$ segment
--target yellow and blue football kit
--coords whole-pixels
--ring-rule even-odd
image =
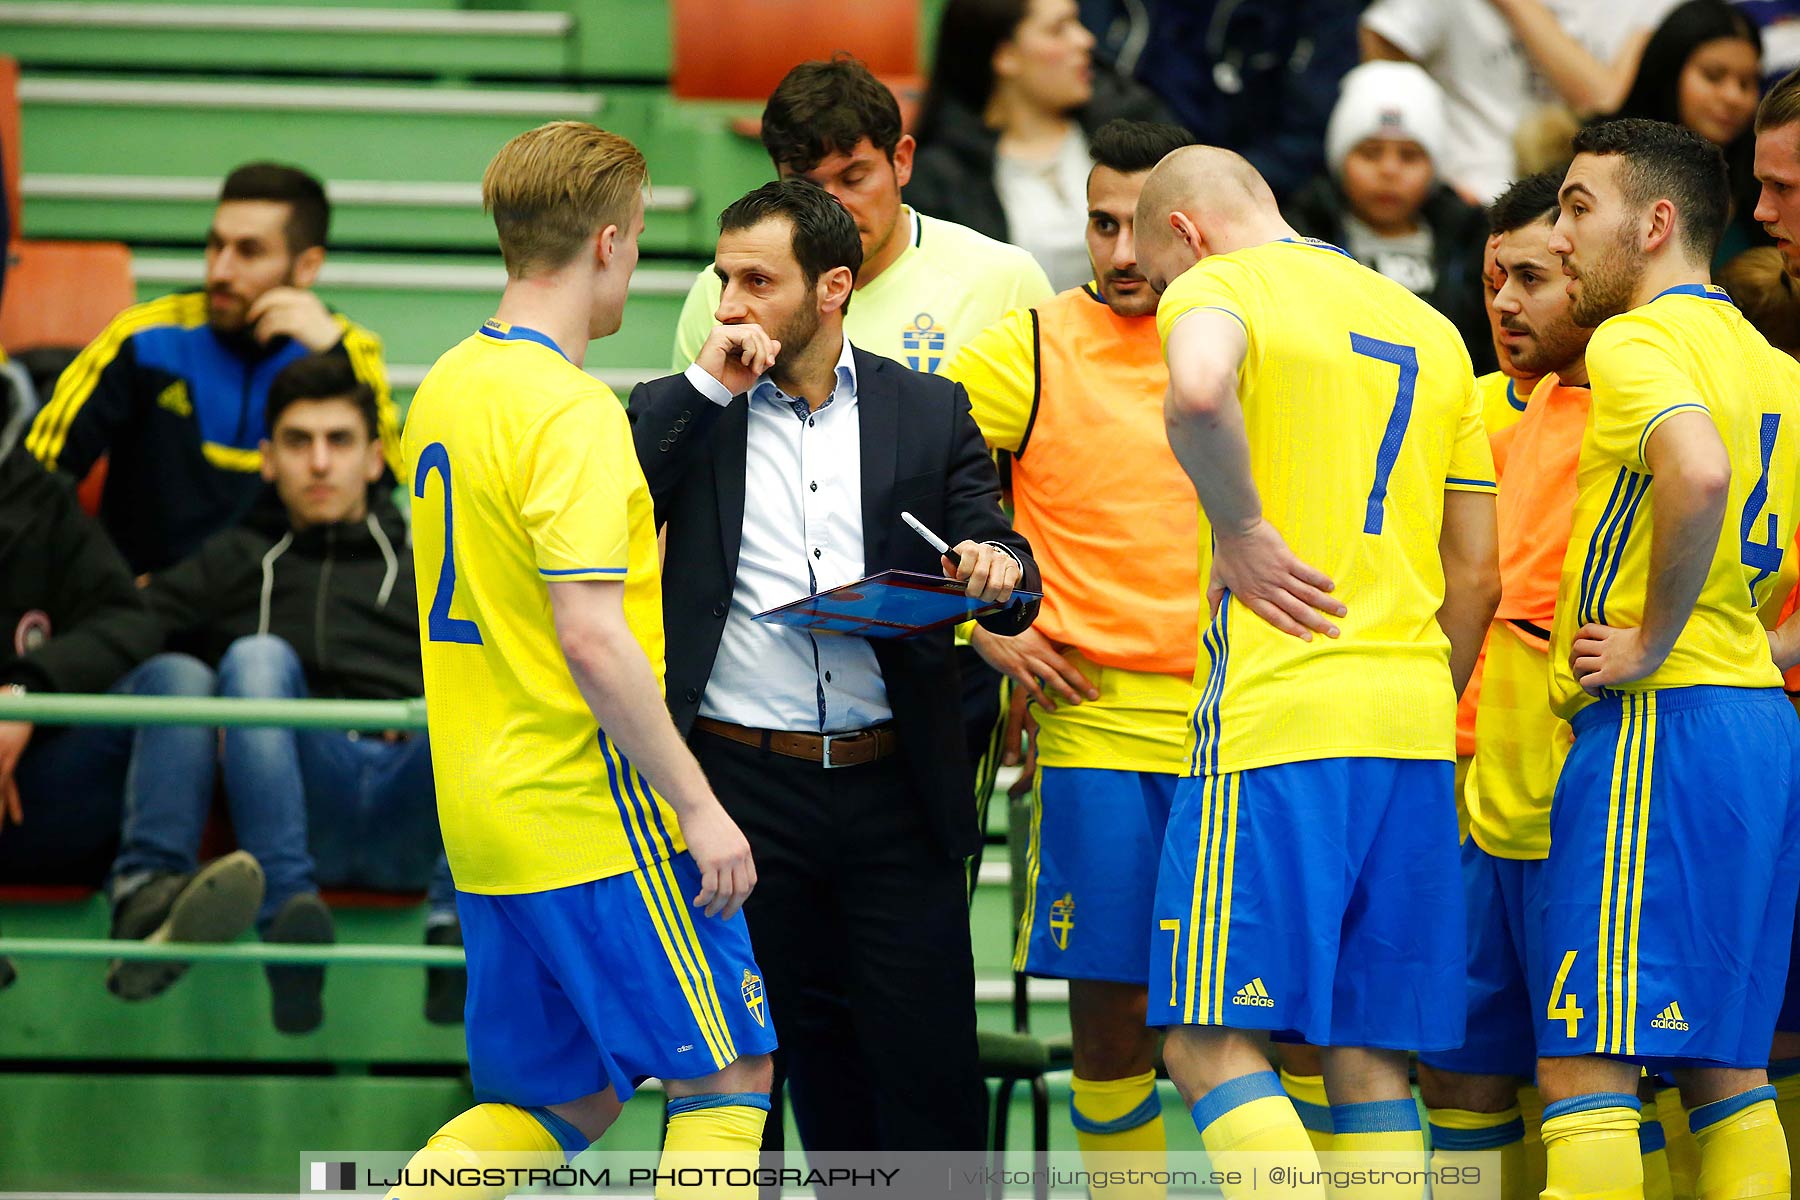
[[[469,973],[466,1031],[477,1097],[525,1106],[567,1102],[611,1087],[624,1100],[644,1077],[696,1078],[774,1046],[773,1031],[743,919],[707,918],[691,908],[700,880],[671,810],[596,723],[571,676],[555,632],[547,585],[563,581],[620,581],[627,623],[660,679],[663,663],[659,570],[651,501],[617,397],[568,361],[552,340],[537,331],[493,321],[441,357],[418,389],[405,427],[406,460],[413,465],[413,528],[426,693],[441,824],[458,891]]]
[[[1446,590],[1439,548],[1446,490],[1494,492],[1492,461],[1467,353],[1451,325],[1410,293],[1321,242],[1279,241],[1205,259],[1170,285],[1157,312],[1165,343],[1174,324],[1196,310],[1222,311],[1244,326],[1248,347],[1237,379],[1254,477],[1266,517],[1301,559],[1330,576],[1348,610],[1338,638],[1303,641],[1278,631],[1227,596],[1201,630],[1189,764],[1169,823],[1155,897],[1150,1023],[1224,1025],[1292,1032],[1318,1044],[1441,1050],[1462,1041],[1463,940],[1461,923],[1418,921],[1419,911],[1461,909],[1453,780],[1455,697],[1447,638],[1435,620]],[[1210,574],[1210,546],[1203,540],[1200,579]]]
[[[1562,575],[1550,648],[1551,698],[1576,735],[1555,789],[1544,888],[1543,955],[1533,969],[1549,1000],[1538,1038],[1543,1056],[1607,1054],[1663,1063],[1760,1067],[1766,1063],[1785,976],[1800,876],[1800,723],[1783,695],[1757,611],[1774,588],[1794,529],[1800,458],[1800,366],[1768,345],[1719,289],[1685,284],[1599,326],[1586,353],[1594,400],[1582,451],[1573,533]],[[1731,459],[1731,480],[1723,529],[1692,613],[1666,659],[1649,676],[1592,698],[1581,690],[1570,664],[1570,648],[1582,624],[1639,627],[1648,590],[1655,483],[1644,456],[1661,423],[1682,413],[1702,413],[1713,423]]]
[[[1026,903],[1014,957],[1015,969],[1046,977],[1143,983],[1149,975],[1148,927],[1156,865],[1177,779],[1184,771],[1187,714],[1191,709],[1198,601],[1196,497],[1166,438],[1162,412],[1168,376],[1153,318],[1118,316],[1091,283],[1012,314],[973,338],[944,370],[969,391],[973,415],[991,448],[1011,453],[1015,525],[1030,542],[1045,580],[1045,601],[1035,625],[1098,689],[1099,698],[1038,712],[1037,777],[1027,855]]]

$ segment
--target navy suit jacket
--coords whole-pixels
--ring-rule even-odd
[[[711,674],[734,589],[745,507],[748,399],[742,394],[720,407],[678,375],[639,385],[628,403],[636,447],[667,540],[663,572],[667,703],[678,729],[689,733]],[[863,531],[867,574],[891,568],[941,575],[937,553],[900,521],[899,512],[907,510],[954,545],[964,539],[1003,544],[1020,559],[1023,590],[1041,590],[1027,540],[1014,531],[1001,510],[999,480],[962,386],[853,347],[858,385]],[[951,629],[900,639],[870,639],[885,683],[908,779],[944,852],[959,857],[973,853],[978,840],[962,714],[962,691]],[[1039,608],[1035,601],[980,618],[984,627],[1005,636],[1028,628]]]

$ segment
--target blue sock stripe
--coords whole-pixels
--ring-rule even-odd
[[[1479,1129],[1451,1129],[1432,1124],[1429,1129],[1432,1149],[1448,1151],[1482,1151],[1495,1150],[1524,1140],[1525,1129],[1522,1116],[1497,1126]]]
[[[1770,1080],[1783,1079],[1800,1073],[1800,1058],[1771,1061],[1767,1073]]]
[[[1422,1127],[1417,1104],[1408,1098],[1339,1105],[1332,1105],[1331,1112],[1334,1133],[1338,1135],[1350,1134],[1421,1131]]]
[[[1289,1096],[1305,1128],[1313,1132],[1329,1134],[1334,1132],[1334,1122],[1332,1109],[1327,1105],[1321,1105]]]
[[[1774,1087],[1766,1084],[1729,1097],[1703,1105],[1690,1111],[1689,1116],[1690,1131],[1697,1134],[1706,1128],[1730,1118],[1747,1108],[1763,1101],[1773,1102],[1777,1097]]]
[[[1664,1150],[1667,1144],[1666,1133],[1660,1120],[1643,1122],[1640,1126],[1640,1155],[1647,1155]]]
[[[589,1148],[590,1142],[578,1129],[565,1119],[544,1107],[532,1107],[524,1110],[549,1132],[556,1140],[568,1158],[572,1158]]]
[[[1160,1116],[1162,1109],[1160,1097],[1153,1084],[1150,1092],[1141,1103],[1129,1112],[1117,1118],[1106,1121],[1096,1121],[1082,1114],[1076,1105],[1075,1097],[1071,1095],[1070,1103],[1071,1123],[1077,1131],[1090,1134],[1114,1134],[1137,1128]]]
[[[1286,1094],[1273,1070],[1256,1072],[1229,1080],[1206,1093],[1192,1106],[1191,1113],[1197,1129],[1203,1131],[1217,1119],[1231,1110],[1260,1099],[1279,1096],[1285,1099]]]
[[[771,1105],[767,1093],[706,1093],[670,1099],[667,1104],[667,1115],[671,1118],[706,1109],[731,1106],[754,1108],[769,1112]]]
[[[1573,1097],[1546,1105],[1543,1115],[1544,1122],[1571,1114],[1606,1108],[1627,1108],[1634,1112],[1641,1112],[1641,1104],[1637,1096],[1626,1093],[1593,1093]]]

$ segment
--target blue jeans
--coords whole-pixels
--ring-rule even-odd
[[[114,867],[114,891],[127,890],[150,871],[193,871],[213,792],[214,763],[222,766],[227,803],[238,843],[260,862],[268,884],[257,924],[264,930],[289,897],[326,885],[408,891],[428,886],[434,919],[454,911],[454,889],[439,835],[428,741],[422,734],[397,742],[326,729],[226,728],[220,754],[214,755],[220,740],[211,728],[138,729],[126,777],[122,846]],[[299,658],[288,644],[275,636],[252,636],[233,642],[214,672],[185,655],[159,655],[128,675],[119,688],[142,694],[209,695],[252,698],[304,698],[308,691]]]

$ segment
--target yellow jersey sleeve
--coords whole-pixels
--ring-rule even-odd
[[[1208,310],[1223,312],[1236,320],[1252,340],[1252,352],[1246,355],[1246,361],[1253,357],[1255,332],[1248,314],[1244,288],[1251,285],[1251,279],[1233,263],[1217,258],[1203,260],[1207,269],[1191,268],[1169,285],[1159,303],[1156,317],[1158,332],[1165,350],[1175,324],[1193,311]]]
[[[602,385],[593,392],[564,398],[550,408],[523,438],[515,470],[516,490],[522,523],[531,541],[539,574],[549,581],[566,581],[623,578],[629,567],[630,538],[629,503],[633,486],[643,487],[626,419],[614,395]]]
[[[1586,357],[1594,397],[1590,430],[1595,449],[1638,472],[1648,472],[1644,456],[1650,436],[1662,422],[1682,411],[1710,412],[1708,402],[1695,383],[1691,371],[1683,371],[1671,357],[1669,339],[1646,322],[1627,314],[1608,320],[1593,335]]]
[[[1471,377],[1469,397],[1457,426],[1445,486],[1447,490],[1493,492],[1497,491],[1497,474],[1493,459],[1492,446],[1484,415],[1485,401],[1481,390]]]
[[[672,367],[675,372],[682,371],[696,359],[715,323],[714,319],[722,289],[710,265],[700,271],[685,300],[678,319],[675,343],[672,355]]]
[[[1016,309],[969,341],[952,359],[942,374],[964,385],[970,397],[972,414],[990,449],[1021,452],[1029,432],[1039,399],[1038,317],[1033,309]]]

